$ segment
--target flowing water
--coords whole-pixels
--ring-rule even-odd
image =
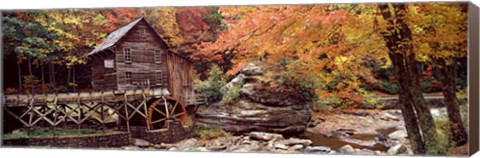
[[[378,143],[372,146],[365,146],[354,143],[344,142],[341,138],[331,137],[321,134],[309,133],[305,133],[303,134],[295,137],[298,137],[304,139],[308,139],[312,141],[312,145],[317,146],[326,146],[331,148],[335,150],[339,149],[345,145],[350,145],[354,148],[363,149],[377,150],[382,151],[386,151],[389,149],[383,145]],[[374,138],[380,135],[387,135],[395,131],[397,129],[393,128],[388,128],[386,129],[381,129],[376,131],[380,134],[360,134],[349,136],[348,138],[356,139],[365,141],[369,141],[374,140]]]

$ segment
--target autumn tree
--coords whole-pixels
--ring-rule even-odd
[[[402,110],[408,134],[409,134],[413,149],[418,153],[437,154],[441,154],[445,151],[442,152],[437,141],[437,133],[434,121],[429,109],[424,100],[419,81],[420,76],[417,65],[414,49],[412,42],[412,32],[405,20],[407,12],[407,4],[383,4],[378,5],[382,16],[386,23],[381,31],[381,33],[386,43],[386,46],[389,50],[388,55],[393,64],[395,75],[398,81],[397,85],[399,88],[399,104]]]
[[[439,72],[440,78],[442,85],[444,99],[450,123],[451,141],[458,145],[462,145],[467,143],[467,133],[462,120],[459,108],[459,104],[456,95],[457,90],[455,81],[457,77],[456,67],[459,65],[459,59],[467,57],[467,18],[466,5],[457,3],[437,3],[435,4],[423,4],[409,7],[409,24],[415,28],[413,32],[414,40],[414,44],[417,51],[422,57],[419,58],[436,66]]]
[[[180,28],[177,22],[176,16],[178,8],[157,8],[153,9],[146,9],[140,12],[145,16],[145,18],[149,23],[156,31],[168,44],[168,45],[174,49],[176,48],[183,43],[183,39],[180,33]]]
[[[410,141],[416,153],[438,154],[445,153],[438,145],[436,126],[429,109],[425,102],[420,84],[420,73],[418,67],[419,60],[423,57],[431,58],[433,54],[423,53],[429,50],[419,46],[415,38],[421,34],[425,37],[429,34],[412,32],[411,27],[417,32],[419,28],[416,24],[432,22],[428,21],[419,22],[415,20],[422,20],[421,16],[410,16],[407,7],[417,5],[397,4],[385,4],[379,5],[361,4],[348,4],[344,5],[300,6],[261,6],[221,7],[220,12],[228,25],[228,30],[221,32],[215,42],[207,42],[202,45],[202,52],[212,59],[216,59],[222,51],[234,54],[233,62],[234,66],[228,74],[235,74],[250,62],[260,61],[269,65],[276,65],[285,72],[282,76],[297,83],[314,89],[317,97],[324,99],[338,97],[359,103],[363,102],[364,91],[359,85],[370,80],[367,76],[372,76],[372,71],[367,62],[383,60],[386,67],[393,67],[396,82],[398,89],[400,105],[405,121]],[[455,18],[459,22],[463,21]],[[452,12],[447,14],[456,14]]]
[[[56,45],[51,40],[57,36],[55,33],[48,32],[46,28],[36,23],[34,23],[32,19],[26,18],[22,19],[17,17],[6,17],[3,31],[6,36],[7,41],[15,43],[12,46],[15,53],[16,53],[18,61],[17,62],[19,65],[23,60],[27,59],[28,69],[29,75],[24,78],[24,81],[28,83],[31,88],[31,93],[35,93],[36,77],[33,75],[32,64],[39,65],[43,68],[43,66],[42,61],[46,59],[49,53],[56,49]],[[19,81],[20,89],[22,89],[21,85],[22,81],[20,77],[21,75],[21,69],[18,64]],[[30,16],[37,14],[35,13],[30,13]],[[42,88],[44,88],[44,82],[42,82]],[[42,70],[42,81],[43,79],[43,69]]]

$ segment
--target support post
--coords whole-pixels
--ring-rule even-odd
[[[145,95],[145,90],[142,90],[143,103],[142,101],[142,103],[144,107],[144,112],[146,117],[147,115],[147,118],[145,118],[147,127],[147,130],[150,130],[150,126],[148,118],[147,114],[148,115],[146,103],[147,103],[147,99]]]
[[[55,138],[56,134],[55,132],[56,130],[56,126],[58,125],[57,120],[58,122],[58,104],[57,106],[58,98],[57,94],[55,91],[55,96],[53,105],[55,109],[54,118],[54,123],[52,136]]]
[[[105,92],[101,91],[101,104],[100,102],[101,106],[100,104],[101,112],[102,127],[102,131],[104,135],[105,133],[105,129],[106,131],[105,126],[104,111],[104,106],[105,102],[104,97],[104,93]]]
[[[125,113],[127,128],[128,133],[130,133],[130,132],[129,117],[127,107],[128,109],[127,103],[128,101],[126,93],[124,93],[124,105]]]
[[[80,93],[77,93],[77,105],[79,109],[78,119],[77,124],[77,135],[80,135],[81,123],[82,122],[80,122],[83,116],[83,111],[81,102],[80,97]]]

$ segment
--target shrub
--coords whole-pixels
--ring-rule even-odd
[[[236,101],[240,98],[241,94],[240,95],[241,88],[243,84],[244,83],[239,83],[232,86],[224,91],[222,91],[223,97],[222,95],[222,100],[228,103],[232,103]]]
[[[226,84],[225,79],[225,77],[222,72],[218,67],[214,65],[209,72],[207,80],[204,81],[196,80],[194,85],[196,93],[197,92],[206,95],[209,101],[218,101],[222,99],[223,95],[220,88]]]
[[[398,88],[396,84],[394,83],[389,82],[386,80],[382,80],[382,84],[385,91],[391,94],[396,94],[398,92]]]
[[[193,129],[193,135],[201,140],[208,140],[220,137],[224,137],[231,136],[231,134],[227,132],[220,128],[203,128],[197,127]]]

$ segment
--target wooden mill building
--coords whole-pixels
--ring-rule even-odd
[[[187,58],[178,54],[173,53],[165,42],[148,23],[142,16],[110,33],[103,42],[98,47],[88,54],[92,67],[92,86],[95,91],[120,90],[142,89],[155,88],[167,88],[173,98],[186,105],[187,100],[194,97],[193,82],[195,75],[191,61]]]

